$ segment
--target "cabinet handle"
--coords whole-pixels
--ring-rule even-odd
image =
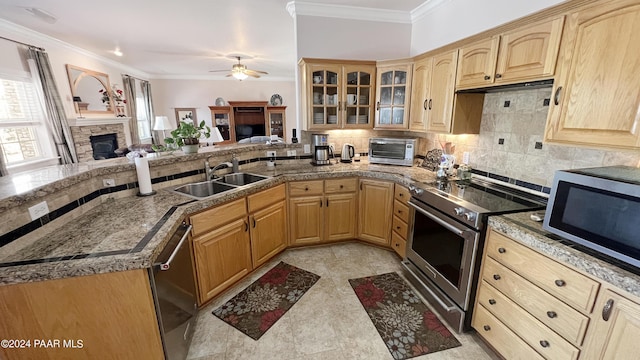
[[[244,221],[245,227],[245,232],[247,232],[249,227],[248,224],[248,222],[246,221]]]
[[[363,190],[362,183],[360,183],[359,186],[360,190]]]
[[[494,305],[496,304],[496,300],[494,299],[489,299],[488,301],[490,305]]]
[[[340,111],[341,109],[342,102],[340,101],[338,102],[338,106],[337,110]]]
[[[344,185],[340,185],[340,189],[343,189]]]
[[[399,247],[399,243],[397,243],[393,244],[397,247]]]
[[[559,287],[562,287],[566,285],[566,282],[564,280],[558,279],[560,280],[555,280],[555,285]]]
[[[501,278],[502,277],[498,274],[494,274],[493,277],[494,280],[500,280]]]
[[[557,317],[557,313],[554,311],[547,311],[547,313],[546,313],[549,318],[555,318]]]
[[[428,106],[428,110],[431,110],[432,108],[432,99],[429,99]]]
[[[427,110],[427,107],[428,99],[425,99],[423,103],[423,106],[424,110]]]
[[[254,228],[256,228],[256,222],[255,217],[252,217],[253,227]]]
[[[486,332],[487,331],[491,330],[491,327],[488,325],[484,325],[483,328]]]
[[[380,104],[379,100],[376,104],[376,110],[377,112],[380,108]]]
[[[329,207],[329,202],[327,198],[326,201],[326,207]]]
[[[562,86],[559,86],[556,90],[554,97],[554,103],[555,105],[559,105],[561,92],[563,88]]]
[[[400,230],[400,226],[397,226],[396,229],[399,230]]]
[[[398,210],[398,213],[401,214],[402,212],[402,210]]]
[[[320,207],[324,206],[323,205],[323,202],[321,198],[320,203]]]
[[[602,318],[604,321],[608,321],[610,317],[613,308],[614,302],[614,300],[613,299],[609,299],[605,304],[602,311]]]
[[[305,187],[304,190],[307,191],[310,189],[307,187]]]
[[[484,80],[490,80],[491,78],[491,76],[487,75],[485,75],[484,78]]]
[[[401,193],[400,192],[399,197],[403,197],[404,195],[405,194]]]
[[[545,348],[549,347],[550,345],[550,343],[549,342],[545,340],[541,340],[540,343],[541,346]]]
[[[500,79],[498,78],[502,78],[502,75],[501,74],[497,74],[496,73],[495,78]]]
[[[506,251],[506,249],[501,247],[499,249],[498,247],[498,252],[501,253],[505,253]]]

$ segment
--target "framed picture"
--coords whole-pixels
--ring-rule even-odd
[[[176,118],[176,122],[179,127],[180,121],[186,121],[191,120],[195,124],[197,124],[196,108],[176,108],[175,110]]]

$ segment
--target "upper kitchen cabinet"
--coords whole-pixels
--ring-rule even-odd
[[[464,89],[515,83],[524,81],[550,79],[554,76],[564,20],[564,16],[543,22],[519,28],[460,48],[456,88]]]
[[[554,84],[554,94],[546,127],[545,140],[551,142],[622,148],[640,148],[640,67],[640,5],[637,0],[619,0],[617,1],[601,2],[596,6],[590,6],[569,15],[564,33],[557,78]]]
[[[408,129],[409,125],[409,105],[411,85],[412,64],[405,62],[379,62],[377,69],[376,110],[375,128],[386,129]]]
[[[413,91],[422,91],[425,96],[424,100],[418,100],[424,107],[425,111],[422,112],[422,120],[416,118],[417,114],[412,116],[415,129],[420,121],[426,124],[426,131],[431,132],[457,134],[479,134],[480,123],[484,98],[484,94],[474,93],[455,94],[455,85],[458,51],[454,50],[434,56],[431,60],[431,71],[421,70],[422,79],[413,79],[418,83],[422,83],[426,88],[419,90],[415,87]],[[424,67],[430,62],[421,63],[423,59],[417,63]]]
[[[324,60],[312,59],[301,59],[300,66],[302,77],[302,96],[303,114],[308,118],[304,124],[307,130],[316,130],[350,128],[371,128],[373,124],[373,96],[375,88],[375,62],[365,61]]]
[[[410,113],[409,129],[413,131],[420,131],[424,132],[426,130],[427,114],[429,95],[429,91],[431,84],[431,75],[433,59],[431,58],[426,58],[414,62],[412,81]]]

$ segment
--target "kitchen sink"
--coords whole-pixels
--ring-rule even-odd
[[[198,198],[202,198],[221,193],[238,187],[220,182],[218,181],[206,181],[204,182],[192,183],[180,186],[173,191],[192,196]]]
[[[261,180],[268,179],[268,176],[257,175],[248,173],[232,173],[223,176],[215,180],[225,184],[229,184],[239,186],[247,185]]]

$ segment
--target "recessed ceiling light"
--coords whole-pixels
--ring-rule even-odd
[[[116,48],[113,52],[113,54],[119,57],[122,57],[123,55],[123,54],[119,48]]]
[[[23,8],[34,16],[48,23],[52,24],[56,22],[57,20],[56,16],[42,9],[33,7],[32,7]]]

